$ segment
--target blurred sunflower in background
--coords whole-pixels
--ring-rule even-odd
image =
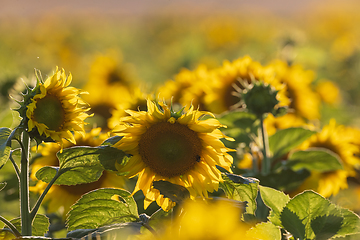
[[[83,89],[90,93],[84,98],[91,106],[91,111],[94,115],[93,123],[98,127],[105,129],[109,129],[111,127],[109,121],[112,116],[113,110],[117,109],[120,102],[132,102],[134,89],[138,80],[135,75],[135,71],[132,65],[123,62],[120,55],[117,51],[112,51],[106,55],[97,55],[91,67],[88,80]]]
[[[328,125],[324,126],[320,132],[312,136],[301,145],[299,149],[303,150],[311,148],[324,148],[330,150],[338,156],[342,163],[344,169],[324,173],[312,172],[310,177],[306,179],[304,183],[297,189],[296,193],[300,192],[306,189],[313,189],[325,197],[329,197],[338,193],[340,189],[345,189],[348,187],[347,178],[356,176],[356,169],[360,168],[359,145],[355,144],[357,137],[350,133],[346,126],[337,124],[333,118]]]
[[[241,83],[241,81],[250,84],[254,81],[262,81],[267,84],[270,84],[275,90],[279,91],[278,96],[279,106],[287,106],[290,104],[290,100],[285,95],[286,88],[275,78],[275,74],[272,68],[264,67],[258,62],[252,60],[250,56],[246,56],[232,62],[228,61],[224,61],[223,65],[220,68],[214,69],[216,75],[214,81],[210,82],[211,86],[210,92],[204,98],[207,109],[214,113],[218,114],[239,108],[239,103],[241,100],[238,95],[234,95],[235,91],[239,92],[245,88]]]
[[[204,99],[205,95],[212,80],[211,73],[205,65],[200,64],[196,69],[192,71],[188,69],[182,69],[179,73],[175,75],[174,80],[170,80],[166,81],[163,85],[159,86],[157,91],[159,99],[163,99],[168,102],[172,102],[174,104],[179,104],[185,106],[191,103],[195,108],[199,107],[200,110],[206,110]]]
[[[89,106],[79,95],[85,92],[69,86],[72,80],[72,76],[70,73],[67,77],[63,68],[61,71],[56,68],[55,73],[47,78],[44,83],[38,82],[37,86],[26,95],[24,97],[24,101],[18,110],[31,137],[35,138],[38,141],[55,141],[62,145],[63,145],[63,138],[74,144],[76,143],[73,132],[83,133],[85,124],[84,120],[90,116],[85,112],[90,109]]]
[[[47,213],[54,213],[58,212],[65,219],[67,213],[70,209],[70,206],[74,204],[82,195],[92,190],[100,188],[110,187],[125,188],[125,177],[118,176],[114,173],[109,171],[104,171],[98,181],[92,183],[73,185],[74,186],[58,185],[53,185],[50,189],[44,200]],[[48,184],[42,181],[38,181],[35,175],[38,170],[45,166],[59,166],[59,162],[55,154],[60,150],[58,144],[52,143],[44,143],[39,146],[37,150],[40,154],[31,165],[31,180],[37,182],[35,186],[30,187],[30,191],[39,194],[43,192],[47,185]],[[93,128],[84,135],[76,133],[75,134],[76,145],[67,141],[63,141],[64,148],[67,148],[75,146],[89,146],[93,147],[98,146],[109,137],[107,134],[101,132],[101,128]]]
[[[204,120],[200,119],[203,115],[209,115],[213,117],[212,113],[195,110],[192,105],[185,114],[181,110],[176,113],[166,105],[161,103],[157,103],[147,100],[147,111],[126,111],[130,116],[124,117],[120,119],[121,123],[114,129],[114,133],[124,137],[113,146],[133,156],[129,160],[124,166],[118,166],[118,171],[126,174],[129,177],[139,176],[133,194],[141,189],[145,197],[144,202],[145,210],[154,200],[165,211],[169,210],[176,204],[168,198],[165,198],[159,191],[153,187],[153,182],[161,180],[167,181],[187,188],[192,198],[197,196],[208,197],[208,193],[218,189],[219,184],[222,180],[221,174],[217,167],[217,165],[231,172],[232,158],[227,152],[232,150],[225,147],[220,140],[222,138],[231,139],[222,134],[218,128],[223,127],[215,118],[211,118]]]

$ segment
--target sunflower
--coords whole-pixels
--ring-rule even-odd
[[[175,74],[174,80],[170,80],[166,81],[163,85],[158,88],[158,95],[160,99],[164,99],[166,101],[170,101],[170,99],[172,103],[179,103],[184,106],[191,102],[195,107],[200,106],[200,109],[203,110],[204,104],[203,98],[205,94],[210,81],[212,81],[210,72],[205,65],[201,64],[193,71],[183,68],[176,76]]]
[[[221,67],[213,70],[216,76],[213,82],[210,82],[211,86],[211,90],[204,98],[206,106],[210,111],[218,114],[230,110],[234,109],[241,100],[239,96],[234,96],[234,92],[245,87],[239,82],[243,81],[250,84],[254,81],[262,81],[267,84],[269,84],[278,91],[277,97],[279,101],[279,106],[287,106],[290,104],[290,100],[285,95],[286,88],[274,77],[275,74],[273,69],[269,67],[264,67],[258,62],[253,61],[249,56],[245,56],[234,61],[233,62],[225,61]]]
[[[50,138],[55,141],[62,144],[62,138],[66,139],[75,145],[75,139],[72,132],[84,133],[84,121],[89,115],[85,112],[89,110],[88,104],[83,101],[79,96],[82,92],[78,89],[73,87],[68,87],[72,80],[72,75],[66,76],[64,69],[60,71],[57,67],[53,76],[48,77],[44,83],[38,83],[38,93],[32,97],[30,102],[27,106],[26,114],[27,120],[27,125],[30,136],[38,135],[44,138]]]
[[[337,125],[334,119],[332,119],[329,124],[323,127],[321,132],[313,135],[298,148],[303,150],[311,148],[324,148],[330,150],[338,155],[343,164],[344,170],[339,170],[322,173],[313,172],[309,178],[300,188],[297,192],[301,191],[301,189],[308,189],[310,188],[315,190],[325,197],[328,197],[332,195],[336,195],[340,189],[344,189],[348,187],[347,180],[348,177],[355,176],[355,169],[360,167],[360,159],[357,155],[359,152],[359,147],[354,142],[354,136],[350,135],[346,127],[342,125]]]
[[[164,233],[158,239],[178,239],[185,240],[208,239],[234,239],[253,240],[260,239],[267,240],[271,238],[265,232],[259,231],[250,231],[251,226],[240,221],[241,215],[241,208],[234,203],[227,200],[219,200],[211,202],[200,200],[196,200],[194,201],[186,201],[183,207],[183,211],[181,215],[175,219],[173,223],[166,224],[167,228]],[[219,221],[219,219],[225,219],[225,221]]]
[[[314,72],[307,70],[306,72],[301,65],[294,65],[290,66],[285,62],[280,60],[276,60],[269,64],[269,67],[273,68],[279,81],[287,86],[286,95],[291,101],[289,106],[294,112],[296,116],[310,120],[314,120],[319,119],[320,115],[319,111],[320,103],[320,99],[317,93],[312,89],[312,85],[314,78]]]
[[[116,187],[123,188],[125,185],[125,178],[116,175],[116,174],[109,171],[104,171],[98,181],[92,183],[73,185],[74,186],[54,185],[51,187],[44,200],[47,204],[47,212],[51,213],[59,211],[65,219],[66,213],[70,210],[70,206],[76,202],[83,194],[95,189],[109,187]],[[38,183],[29,189],[33,192],[41,194],[47,185],[45,182],[37,181],[35,176],[36,172],[41,168],[45,166],[58,166],[59,164],[56,154],[60,149],[58,145],[54,143],[44,143],[39,146],[37,151],[41,153],[40,157],[36,158],[33,164],[31,164],[31,173],[30,178]],[[95,128],[83,135],[75,133],[76,145],[73,144],[63,140],[64,149],[75,146],[90,146],[94,147],[100,145],[109,136],[105,133],[101,133],[101,128]]]
[[[133,156],[124,166],[118,166],[118,171],[126,173],[126,176],[131,177],[138,175],[138,179],[133,194],[141,189],[145,196],[144,207],[147,208],[153,200],[166,211],[172,208],[175,204],[168,199],[161,195],[159,191],[152,186],[154,181],[164,180],[187,188],[192,198],[197,196],[208,197],[208,193],[218,189],[218,186],[222,179],[220,172],[216,167],[216,164],[230,172],[233,159],[227,152],[232,150],[225,147],[220,138],[232,139],[224,136],[218,128],[223,127],[215,118],[210,118],[205,120],[199,119],[204,115],[209,115],[213,117],[212,113],[195,110],[191,105],[186,113],[180,112],[175,113],[166,105],[161,103],[157,103],[147,100],[147,111],[126,111],[130,116],[121,118],[121,124],[114,129],[114,133],[124,137],[114,146]]]
[[[111,128],[110,119],[112,116],[112,112],[116,109],[119,102],[127,102],[132,101],[135,84],[138,80],[132,65],[127,63],[124,63],[118,53],[114,52],[111,52],[106,55],[100,55],[96,57],[91,67],[88,81],[83,88],[89,95],[83,97],[91,106],[91,111],[94,115],[93,122],[99,127],[106,129]]]

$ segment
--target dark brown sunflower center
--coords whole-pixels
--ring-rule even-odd
[[[58,131],[63,126],[65,119],[65,112],[62,105],[61,101],[55,96],[49,94],[44,97],[45,98],[39,99],[37,100],[36,107],[33,114],[34,117],[37,122],[45,124],[49,129],[50,130]]]
[[[170,177],[179,176],[190,170],[200,158],[202,146],[201,141],[196,132],[193,131],[186,126],[178,123],[161,122],[152,126],[144,133],[139,142],[139,152],[144,163],[148,165],[155,173],[165,177]]]

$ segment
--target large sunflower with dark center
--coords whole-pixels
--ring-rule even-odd
[[[121,123],[114,130],[115,133],[124,137],[114,146],[133,156],[129,160],[125,165],[119,165],[118,170],[129,177],[139,176],[134,191],[134,193],[140,190],[144,193],[145,197],[144,207],[146,208],[154,201],[166,211],[172,208],[175,204],[161,194],[157,189],[153,188],[153,181],[164,180],[187,188],[192,198],[199,196],[204,198],[208,197],[208,193],[218,189],[219,182],[222,181],[221,173],[216,166],[217,165],[229,171],[232,164],[232,158],[227,152],[232,150],[225,147],[219,139],[224,138],[230,139],[223,135],[219,129],[222,125],[215,118],[201,119],[202,116],[207,114],[213,117],[212,113],[204,112],[196,110],[191,106],[186,113],[175,115],[166,104],[158,103],[147,100],[147,111],[126,111],[130,116],[124,117],[120,119]]]

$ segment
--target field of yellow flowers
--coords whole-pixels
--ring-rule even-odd
[[[0,199],[0,239],[158,239],[261,239],[265,240],[306,239],[360,239],[360,16],[356,10],[360,4],[348,1],[341,4],[323,4],[304,11],[294,11],[286,16],[264,11],[208,14],[181,13],[177,14],[150,14],[122,17],[70,17],[47,13],[29,20],[15,19],[0,22]]]

